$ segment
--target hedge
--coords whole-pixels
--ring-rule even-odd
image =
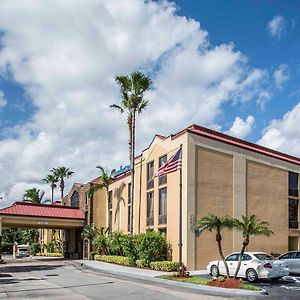
[[[2,253],[5,254],[12,254],[13,252],[13,247],[14,243],[2,243]]]
[[[51,257],[63,257],[62,253],[37,253],[36,256]]]
[[[130,261],[128,257],[119,256],[101,255],[97,255],[97,253],[94,257],[94,258],[96,261],[100,261],[109,263],[113,263],[121,265],[130,266]]]
[[[150,263],[150,268],[155,269],[153,270],[164,271],[177,271],[179,267],[179,263],[178,262],[166,261],[155,261]]]

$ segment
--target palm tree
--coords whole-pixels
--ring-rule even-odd
[[[272,235],[274,233],[268,228],[269,224],[266,222],[262,222],[254,215],[249,216],[251,217],[243,216],[242,215],[242,220],[234,219],[234,227],[243,233],[244,238],[243,243],[241,250],[237,267],[234,277],[237,278],[238,273],[240,269],[242,258],[246,248],[249,245],[250,241],[250,236],[253,235],[263,235],[268,237]]]
[[[39,190],[41,189],[34,188],[30,188],[32,189],[27,189],[23,195],[23,201],[25,202],[36,203],[34,204],[45,203],[49,202],[51,201],[47,199],[47,200],[42,201],[42,199],[44,195],[44,191]]]
[[[144,95],[145,91],[149,90],[152,83],[151,79],[139,71],[136,71],[127,76],[116,76],[115,80],[120,87],[121,99],[121,104],[119,105],[114,104],[109,107],[115,108],[122,113],[127,112],[127,122],[129,133],[129,156],[131,171],[131,196],[132,206],[130,220],[130,232],[133,233],[133,216],[134,194],[134,169],[135,147],[135,134],[136,114],[139,114],[147,107],[148,101],[144,99]]]
[[[96,166],[96,168],[100,169],[101,173],[101,174],[99,177],[99,182],[98,186],[92,186],[93,190],[93,192],[98,189],[101,188],[105,188],[106,190],[106,198],[107,204],[108,214],[109,216],[109,207],[108,203],[109,199],[109,187],[110,185],[113,181],[115,177],[116,170],[114,169],[113,169],[109,172],[108,172],[100,165]]]
[[[211,233],[213,230],[217,233],[215,237],[218,245],[218,248],[219,254],[224,264],[226,270],[227,278],[229,278],[229,269],[222,250],[221,240],[222,242],[221,230],[225,228],[233,228],[234,224],[234,220],[231,218],[227,216],[223,217],[219,217],[213,214],[208,214],[210,215],[205,216],[196,222],[195,229],[197,229],[201,232],[205,230],[209,230]]]
[[[64,178],[69,178],[74,172],[69,170],[69,168],[63,167],[63,166],[61,167],[53,168],[51,171],[55,177],[57,177],[60,181],[60,182],[61,198],[63,198],[65,184],[64,182]]]
[[[43,180],[42,178],[42,180],[47,183],[50,184],[51,190],[51,203],[53,203],[54,194],[54,190],[57,186],[56,184],[59,180],[59,178],[52,174],[47,175]]]

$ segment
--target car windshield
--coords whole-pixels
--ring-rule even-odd
[[[262,261],[269,260],[274,260],[276,259],[272,256],[267,254],[262,253],[258,253],[253,255],[258,259]]]
[[[19,248],[18,251],[28,251],[28,249],[24,248]]]

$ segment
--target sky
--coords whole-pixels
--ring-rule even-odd
[[[300,3],[295,0],[179,0],[175,1],[109,0],[54,0],[50,1],[34,0],[0,0],[0,187],[0,208],[21,200],[25,190],[35,187],[46,191],[46,198],[50,198],[50,188],[41,181],[53,167],[64,166],[75,172],[66,182],[66,193],[74,182],[87,182],[100,175],[95,167],[99,164],[110,170],[128,164],[128,138],[126,117],[111,109],[108,105],[120,103],[119,89],[114,79],[116,75],[127,75],[136,70],[146,73],[153,81],[152,89],[144,95],[149,102],[147,109],[137,118],[137,154],[148,146],[155,134],[170,135],[194,123],[293,155],[300,156]],[[60,195],[56,189],[56,199]]]

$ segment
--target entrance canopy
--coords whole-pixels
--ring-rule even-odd
[[[78,208],[70,207],[59,205],[55,205],[37,204],[22,202],[16,202],[7,208],[0,209],[0,236],[2,227],[13,227],[17,228],[19,227],[40,228],[61,229],[72,228],[76,228],[83,227],[85,218],[83,212]]]

